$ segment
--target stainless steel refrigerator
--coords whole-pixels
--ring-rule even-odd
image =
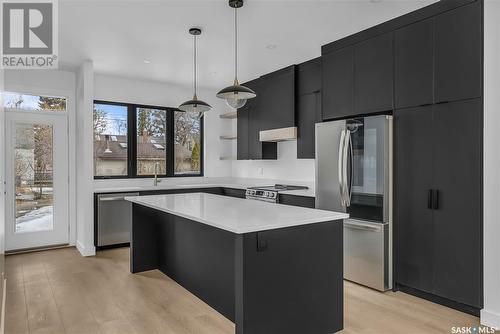
[[[392,116],[386,115],[362,117],[316,124],[316,208],[349,213],[350,217],[344,221],[344,278],[351,281],[382,291],[392,289],[392,122]]]

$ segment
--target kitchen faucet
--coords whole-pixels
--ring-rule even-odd
[[[154,185],[155,187],[163,180],[159,179],[158,178],[158,170],[160,166],[160,163],[158,162],[155,163],[154,180]]]

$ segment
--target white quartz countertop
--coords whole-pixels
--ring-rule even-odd
[[[348,214],[338,212],[314,209],[271,203],[255,200],[250,200],[203,193],[186,193],[182,194],[152,195],[145,196],[125,197],[128,201],[205,224],[231,232],[240,234],[303,225],[335,220],[340,220],[348,218]]]
[[[219,187],[241,189],[245,189],[249,187],[262,186],[271,186],[275,184],[281,184],[307,186],[309,189],[301,190],[280,191],[280,194],[284,194],[311,197],[315,197],[314,184],[306,182],[268,179],[238,178],[226,177],[194,177],[179,179],[174,178],[166,179],[161,179],[161,182],[156,186],[153,185],[153,181],[147,179],[139,180],[143,183],[137,184],[131,183],[110,186],[109,182],[115,182],[117,181],[99,180],[94,182],[94,193],[119,192],[128,192],[158,190],[189,189],[200,188]],[[143,184],[145,183],[150,181],[150,184]]]

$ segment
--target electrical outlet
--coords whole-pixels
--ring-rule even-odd
[[[264,175],[264,170],[261,166],[258,170],[258,174],[261,176]]]

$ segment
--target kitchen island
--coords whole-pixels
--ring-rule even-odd
[[[251,334],[256,333],[331,333],[341,330],[343,326],[343,220],[349,216],[343,213],[283,205],[203,193],[157,195],[125,198],[133,204],[133,218],[131,238],[131,272],[136,273],[157,268],[235,323],[237,333]]]

